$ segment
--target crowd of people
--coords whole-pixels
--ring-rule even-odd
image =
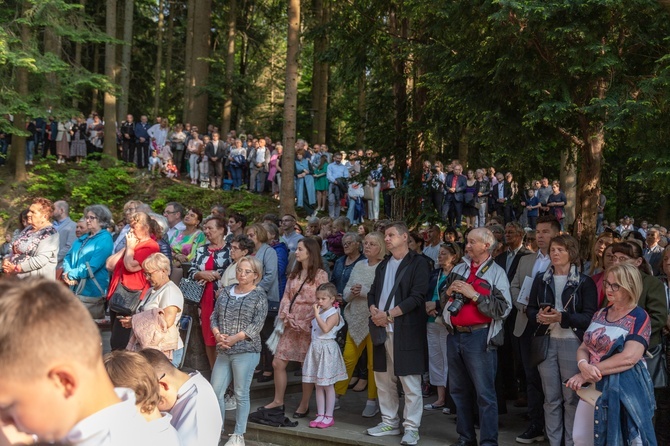
[[[417,445],[424,410],[457,414],[457,446],[494,445],[498,443],[498,415],[506,412],[507,401],[527,408],[528,428],[515,439],[525,445],[547,439],[552,446],[606,444],[667,445],[668,390],[662,379],[661,349],[667,348],[670,262],[667,233],[645,222],[638,229],[628,216],[614,229],[604,221],[589,259],[580,258],[578,241],[563,231],[559,209],[567,203],[556,183],[546,202],[541,201],[549,180],[539,180],[537,194],[530,189],[524,211],[509,203],[514,184],[511,174],[496,174],[496,185],[480,170],[463,175],[457,162],[442,176],[442,164],[424,165],[427,204],[439,211],[449,225],[427,224],[411,232],[404,223],[379,219],[373,199],[368,213],[374,224],[339,215],[340,198],[347,197],[351,213],[353,180],[346,193],[340,181],[350,171],[339,152],[331,156],[326,146],[311,155],[318,167],[303,169],[303,205],[325,210],[327,199],[333,215],[309,218],[303,230],[294,215],[266,215],[257,223],[217,205],[207,212],[171,201],[161,212],[140,201],[127,201],[118,225],[106,205],[90,204],[79,222],[70,220],[68,202],[36,198],[21,216],[18,227],[3,246],[2,270],[7,279],[0,282],[0,352],[4,381],[0,386],[2,420],[44,440],[75,444],[107,444],[90,438],[128,439],[127,426],[134,426],[132,445],[146,433],[166,444],[219,444],[224,411],[235,407],[235,426],[226,446],[243,445],[248,420],[284,420],[289,362],[300,362],[303,388],[293,419],[309,418],[312,392],[316,397],[316,413],[308,426],[323,429],[332,427],[349,388],[368,389],[362,418],[382,417],[379,424],[366,430],[370,436],[402,435],[401,445]],[[185,345],[178,331],[189,283],[199,285],[200,332],[211,371],[211,382],[198,373],[182,373]],[[250,406],[251,381],[274,382],[274,398],[254,411]],[[111,353],[103,358],[94,319],[104,318],[107,311],[111,325]],[[373,180],[378,194],[385,180],[381,166]],[[252,184],[264,184],[266,177],[257,170]],[[42,413],[43,404],[53,407],[53,418]],[[461,213],[471,223],[461,232]],[[399,398],[404,398],[404,412],[399,414]],[[36,399],[29,386],[42,392]],[[21,435],[5,428],[6,436]],[[301,148],[296,164],[305,159]],[[310,181],[317,192],[310,198]],[[105,416],[105,423],[89,421]]]

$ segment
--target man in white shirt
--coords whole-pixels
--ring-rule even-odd
[[[168,133],[168,122],[166,118],[160,121],[149,128],[147,132],[150,137],[156,144],[159,149],[166,145]]]
[[[544,440],[544,413],[543,408],[544,396],[537,367],[530,367],[530,346],[533,333],[528,330],[527,322],[526,309],[532,281],[538,274],[544,272],[549,266],[551,262],[549,257],[548,250],[551,239],[560,234],[560,225],[553,215],[545,215],[538,218],[536,229],[536,239],[538,250],[536,255],[531,254],[523,257],[519,260],[518,266],[510,287],[513,304],[517,308],[517,313],[514,330],[514,335],[519,338],[519,347],[526,378],[526,388],[528,404],[527,414],[530,418],[530,423],[526,431],[517,437],[517,442],[530,444]]]
[[[167,412],[172,416],[171,423],[178,433],[183,445],[215,446],[219,444],[223,422],[218,400],[210,383],[198,372],[187,374],[174,367],[167,357],[159,351],[154,349],[145,349],[140,352],[152,366],[159,380],[161,399],[158,407],[162,412]]]
[[[176,202],[169,202],[166,206],[163,215],[167,220],[169,229],[167,233],[168,240],[172,239],[177,231],[182,231],[186,229],[185,225],[182,220],[185,212],[184,207],[180,203]]]
[[[432,225],[428,231],[429,240],[427,241],[425,246],[423,250],[423,254],[427,256],[433,260],[435,265],[438,266],[438,260],[437,260],[440,248],[441,242],[440,235],[441,237],[441,231],[439,225]]]
[[[416,445],[419,440],[419,429],[422,417],[423,403],[421,388],[421,375],[425,373],[427,344],[425,300],[428,293],[428,285],[430,270],[427,260],[421,255],[409,250],[408,243],[409,232],[403,223],[392,223],[385,231],[385,244],[391,256],[383,261],[376,270],[373,283],[368,294],[368,302],[372,321],[376,326],[385,328],[385,342],[374,346],[373,351],[374,375],[378,390],[379,404],[383,420],[380,424],[367,430],[368,435],[375,436],[400,435],[399,400],[396,381],[401,381],[405,399],[402,445]]]
[[[63,200],[54,202],[54,211],[53,216],[55,220],[54,223],[54,227],[59,235],[59,250],[57,260],[57,268],[61,268],[64,257],[66,256],[76,238],[75,230],[76,228],[76,223],[69,218],[69,204]]]
[[[329,182],[329,193],[328,197],[329,203],[329,216],[332,218],[336,218],[340,216],[340,199],[344,196],[345,192],[336,184],[338,180],[345,179],[350,177],[348,168],[342,164],[342,153],[335,153],[333,156],[333,162],[328,165],[327,170],[327,178]],[[346,184],[343,189],[347,189]]]
[[[150,424],[137,411],[133,392],[127,389],[115,389],[105,369],[102,358],[102,342],[98,328],[81,302],[68,290],[52,280],[33,278],[19,281],[7,281],[0,284],[0,396],[3,424],[15,426],[25,433],[36,436],[40,443],[58,443],[80,446],[140,446],[152,444]],[[57,311],[45,311],[56,307]]]

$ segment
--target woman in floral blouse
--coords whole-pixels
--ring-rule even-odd
[[[227,229],[225,221],[219,217],[209,217],[203,226],[204,234],[209,243],[197,249],[189,273],[189,278],[198,281],[205,286],[201,301],[201,326],[208,359],[212,368],[216,359],[216,341],[210,326],[210,318],[213,311],[215,301],[214,297],[218,287],[218,282],[231,262],[229,248],[225,241],[225,237]]]
[[[183,263],[187,263],[192,261],[195,255],[196,250],[206,243],[206,235],[198,228],[202,220],[202,212],[195,208],[190,208],[184,217],[183,222],[187,229],[176,231],[169,241],[172,250],[173,266],[179,266]]]
[[[264,408],[283,407],[287,380],[286,368],[289,361],[303,362],[311,341],[311,323],[314,316],[313,306],[316,301],[315,292],[319,285],[328,282],[327,274],[322,268],[320,249],[318,242],[311,238],[305,238],[299,241],[295,255],[295,265],[289,276],[283,298],[280,304],[278,317],[284,321],[284,331],[279,341],[273,362],[275,389],[274,400]],[[294,414],[294,418],[303,418],[309,413],[309,401],[314,385],[307,383],[303,383],[303,390],[302,399]]]

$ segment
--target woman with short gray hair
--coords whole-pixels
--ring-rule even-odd
[[[106,206],[98,204],[86,207],[84,211],[84,217],[86,224],[87,232],[77,239],[64,259],[62,279],[67,284],[71,286],[76,295],[102,298],[106,296],[109,283],[109,275],[105,267],[106,259],[112,254],[113,248],[112,235],[106,229],[112,221],[112,214]]]

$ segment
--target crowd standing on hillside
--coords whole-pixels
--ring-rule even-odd
[[[619,227],[602,219],[606,198],[600,198],[597,241],[589,258],[580,258],[578,242],[564,232],[566,198],[558,182],[543,178],[523,192],[510,174],[481,169],[465,171],[459,162],[422,164],[423,211],[445,225],[429,224],[413,232],[403,223],[379,218],[390,217],[389,194],[398,185],[393,160],[379,159],[374,152],[330,153],[327,145],[310,146],[301,139],[296,145],[296,202],[312,215],[303,230],[294,215],[267,215],[255,223],[218,205],[207,211],[170,202],[161,211],[139,201],[128,201],[118,225],[106,205],[87,205],[79,222],[70,220],[68,202],[35,198],[2,248],[4,280],[0,283],[0,364],[13,364],[9,381],[0,386],[0,406],[4,421],[48,441],[72,444],[117,444],[126,438],[121,423],[132,425],[167,444],[219,444],[225,410],[236,408],[236,427],[225,445],[243,445],[247,421],[288,426],[284,401],[289,361],[302,363],[303,393],[293,419],[309,417],[312,392],[316,389],[316,414],[309,427],[325,429],[333,426],[347,388],[367,389],[368,399],[360,414],[365,418],[381,417],[381,422],[367,431],[370,436],[402,435],[401,444],[417,445],[424,410],[457,415],[458,446],[498,444],[498,414],[505,413],[507,401],[527,408],[528,428],[515,439],[527,445],[547,439],[551,445],[629,444],[669,444],[667,366],[658,360],[668,344],[670,253],[666,228],[622,217]],[[150,170],[169,161],[175,176],[187,171],[192,183],[203,187],[234,188],[279,194],[282,145],[231,132],[224,142],[214,127],[201,137],[197,129],[179,125],[170,130],[166,120],[150,125],[145,115],[135,124],[131,115],[120,127],[120,157]],[[26,422],[32,413],[14,409],[25,397],[14,390],[40,382],[39,374],[63,373],[58,365],[62,358],[70,363],[75,401],[64,401],[65,390],[44,397],[56,408],[76,404],[97,408],[51,419],[56,427]],[[199,373],[181,373],[185,347],[178,328],[186,305],[199,305],[201,331],[191,335],[202,337],[212,373],[211,385]],[[275,381],[274,399],[255,411],[248,403],[251,381]],[[113,353],[102,360],[93,322],[108,313]],[[27,351],[36,351],[28,339],[44,339],[38,350],[45,358],[35,367],[25,365]],[[30,312],[20,303],[29,301],[46,311]],[[402,418],[398,412],[400,397],[406,402]],[[79,324],[63,329],[62,318]],[[94,392],[89,390],[96,379],[103,384]],[[60,164],[70,159],[63,149]],[[5,428],[5,435],[20,435]]]

